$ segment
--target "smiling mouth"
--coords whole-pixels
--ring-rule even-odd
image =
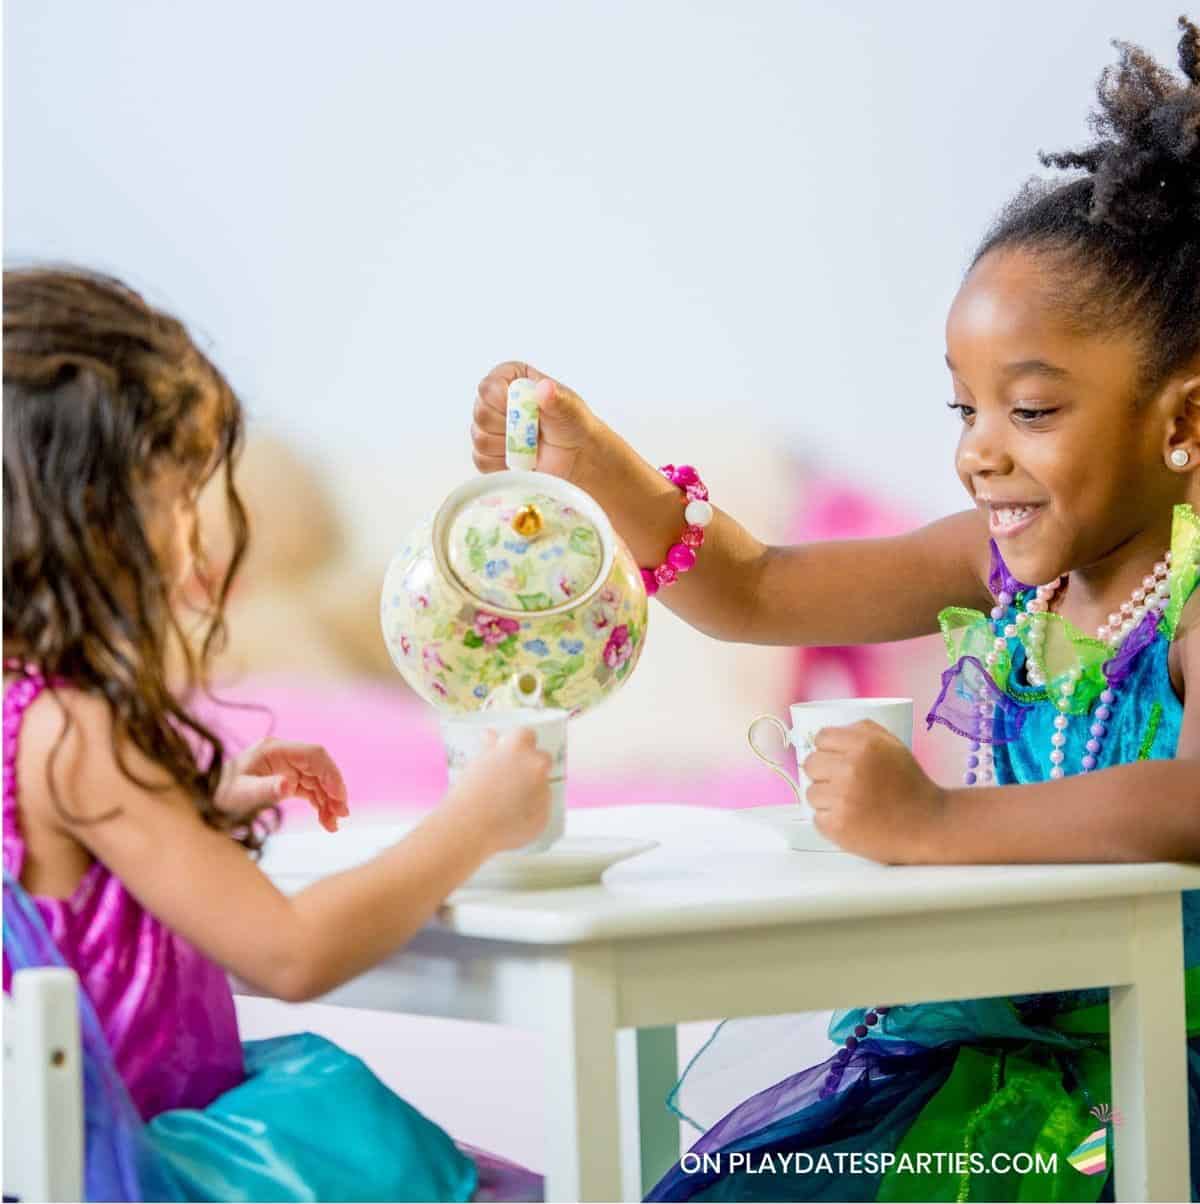
[[[991,534],[1002,537],[1012,537],[1024,531],[1033,523],[1044,508],[1045,503],[1010,503],[1006,504],[986,503],[989,514],[989,525]]]

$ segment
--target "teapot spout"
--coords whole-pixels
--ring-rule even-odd
[[[543,692],[544,680],[542,674],[535,670],[526,669],[514,673],[511,678],[491,691],[483,703],[483,710],[494,709],[508,710],[522,708],[540,708],[543,704]]]

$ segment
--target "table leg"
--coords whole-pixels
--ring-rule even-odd
[[[621,1030],[618,1036],[618,1061],[621,1085],[622,1176],[622,1199],[639,1202],[680,1157],[680,1130],[678,1118],[666,1107],[666,1098],[678,1077],[677,1031],[673,1025],[653,1028]]]
[[[1113,1107],[1121,1116],[1114,1128],[1115,1198],[1119,1201],[1177,1201],[1190,1199],[1187,1077],[1182,945],[1181,896],[1177,893],[1137,898],[1132,933],[1133,983],[1110,990]]]
[[[538,980],[545,1035],[545,1087],[547,1154],[545,1170],[545,1201],[618,1201],[622,1182],[619,1120],[615,975],[611,950],[601,945],[570,949],[543,962]]]

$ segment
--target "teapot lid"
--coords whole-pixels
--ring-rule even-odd
[[[477,600],[510,612],[540,613],[556,609],[568,609],[601,580],[605,568],[606,546],[589,505],[578,503],[591,500],[572,486],[537,472],[508,472],[480,481],[442,525],[446,563],[461,586]]]

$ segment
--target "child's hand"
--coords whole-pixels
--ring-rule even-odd
[[[523,377],[539,382],[537,393],[540,426],[537,469],[570,481],[577,481],[580,460],[601,425],[582,400],[572,391],[524,363],[508,362],[496,367],[480,382],[475,403],[472,435],[474,464],[484,473],[504,470],[508,406],[508,386],[515,380]]]
[[[337,831],[338,819],[349,815],[346,789],[341,773],[325,749],[317,745],[275,740],[267,740],[251,747],[227,765],[223,784],[216,798],[217,806],[227,812],[247,816],[290,797],[304,797],[316,808],[321,826],[331,832]]]
[[[927,776],[904,743],[871,719],[845,726],[823,728],[814,737],[815,751],[806,758],[801,768],[811,781],[807,794],[817,830],[848,851],[885,863],[914,863],[924,861],[946,804],[945,792]]]
[[[467,811],[466,822],[481,825],[492,838],[490,842],[498,851],[516,848],[529,843],[538,837],[549,819],[551,795],[549,780],[551,756],[537,748],[534,732],[526,727],[507,732],[498,743],[494,733],[487,733],[488,747],[474,758],[454,787],[451,803]]]

